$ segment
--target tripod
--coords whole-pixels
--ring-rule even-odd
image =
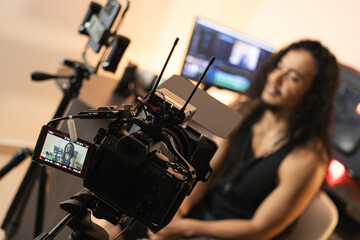
[[[46,189],[48,178],[48,174],[45,167],[35,162],[32,162],[29,167],[19,188],[9,208],[2,224],[1,228],[5,230],[7,239],[11,239],[15,234],[20,223],[22,214],[25,208],[27,202],[30,196],[31,191],[35,184],[36,179],[39,178],[39,187],[36,211],[36,216],[34,230],[34,236],[38,235],[42,232],[42,228],[44,219],[44,206],[46,198]],[[66,66],[70,67],[74,70],[74,74],[70,76],[59,76],[36,72],[32,73],[32,80],[40,81],[52,78],[58,79],[61,78],[67,78],[70,80],[68,86],[61,85],[60,87],[63,93],[63,97],[53,118],[57,118],[63,116],[71,101],[78,96],[84,78],[89,79],[90,72],[79,62],[67,60],[63,60],[61,63]],[[12,159],[0,171],[0,179],[9,171],[20,163],[27,157],[32,155],[32,150],[25,148],[16,152]],[[57,128],[59,122],[55,122],[52,127]]]

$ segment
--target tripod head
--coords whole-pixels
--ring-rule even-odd
[[[98,225],[92,222],[90,217],[91,213],[98,218],[105,219],[114,225],[116,225],[124,220],[121,213],[113,209],[98,198],[87,189],[83,189],[66,201],[60,203],[60,208],[68,212],[64,218],[48,233],[43,233],[34,239],[37,240],[47,240],[52,239],[66,226],[70,227],[73,232],[72,232],[68,239],[77,240],[95,240],[108,239],[109,237],[108,233]]]
[[[73,69],[74,73],[73,75],[67,75],[69,76],[61,75],[54,75],[46,73],[40,72],[31,72],[31,79],[34,81],[42,81],[50,79],[69,79],[69,84],[62,84],[58,81],[56,81],[57,85],[59,86],[63,93],[63,97],[55,114],[54,118],[62,117],[62,116],[65,111],[71,100],[77,98],[79,94],[82,85],[83,79],[89,79],[90,73],[88,69],[82,63],[75,61],[65,59],[61,61],[61,65],[62,64]]]
[[[116,225],[123,220],[123,214],[120,212],[112,208],[107,204],[97,197],[89,190],[85,188],[76,194],[72,196],[69,200],[64,201],[60,203],[60,208],[72,214],[77,215],[85,210],[90,209],[95,217],[100,219],[104,219],[108,221],[114,225]],[[76,229],[76,226],[73,227]]]
[[[66,84],[60,84],[57,80],[57,82],[59,86],[63,92],[65,97],[75,98],[78,96],[80,89],[81,88],[83,79],[85,79],[89,80],[90,73],[88,69],[81,63],[77,61],[74,61],[65,59],[61,61],[61,64],[68,67],[73,69],[74,74],[72,75],[54,75],[46,73],[40,72],[32,72],[31,75],[31,79],[34,81],[42,81],[50,79],[69,79],[69,84],[65,85]]]

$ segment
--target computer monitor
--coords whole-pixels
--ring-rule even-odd
[[[358,150],[360,142],[360,81],[360,73],[344,65],[340,65],[340,78],[341,80],[337,95],[335,102],[334,115],[334,125],[332,133],[332,142],[336,148],[344,153],[351,154]]]
[[[215,86],[219,88],[226,89],[237,92],[246,93],[252,83],[251,78],[254,73],[263,62],[270,57],[274,50],[271,46],[263,42],[209,20],[203,18],[197,17],[190,42],[181,73],[181,75],[192,80],[199,80],[209,61],[213,55],[216,59],[214,63],[203,80],[204,86]]]

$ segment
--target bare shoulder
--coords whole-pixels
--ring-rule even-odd
[[[321,179],[325,176],[327,169],[329,157],[321,140],[315,139],[311,140],[304,144],[295,148],[284,160],[280,166],[279,172],[279,176],[289,177],[303,179],[309,178],[311,179],[315,178],[314,180],[318,178]]]

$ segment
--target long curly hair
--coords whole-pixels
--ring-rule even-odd
[[[75,156],[74,147],[74,145],[70,142],[66,144],[63,150],[63,152],[61,156],[61,158],[63,162],[64,163],[68,163],[71,158]],[[72,146],[71,147],[70,151],[67,150],[68,146]],[[70,155],[66,156],[67,152]]]
[[[254,78],[254,85],[249,91],[249,96],[255,98],[259,98],[266,82],[268,74],[275,69],[278,63],[286,53],[292,50],[305,50],[309,52],[317,62],[317,73],[310,88],[296,107],[295,112],[290,122],[289,132],[292,139],[296,136],[297,141],[301,144],[313,138],[317,138],[321,139],[330,155],[329,129],[331,122],[334,103],[334,99],[336,94],[339,83],[339,66],[335,56],[324,46],[319,41],[309,40],[302,40],[291,44],[273,55],[263,66]]]

